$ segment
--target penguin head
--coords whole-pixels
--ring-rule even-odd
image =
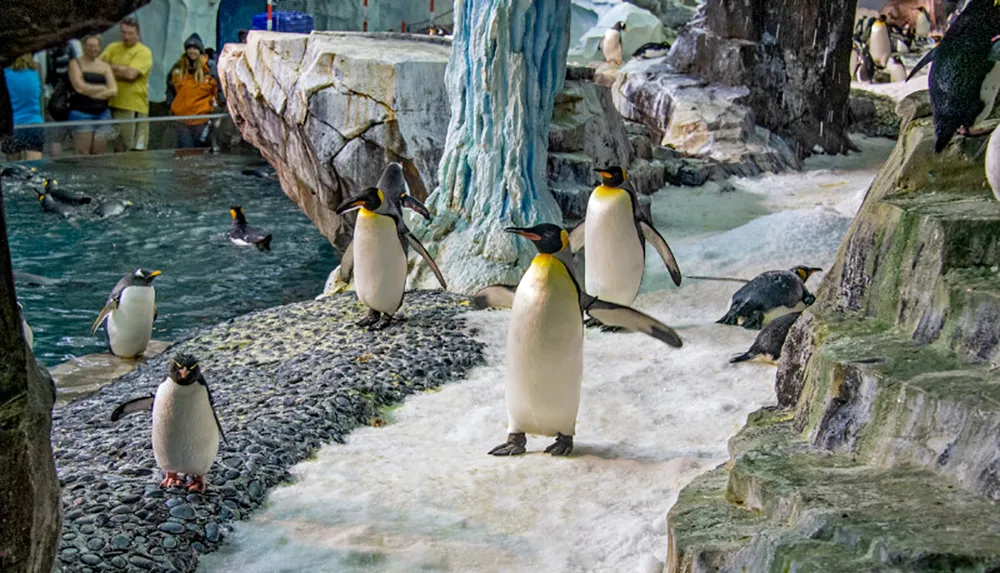
[[[45,178],[43,184],[45,191],[56,188],[58,184],[58,180],[47,178]]]
[[[794,273],[805,283],[813,273],[823,270],[820,268],[816,268],[804,266],[797,266],[790,270]]]
[[[875,23],[876,24],[880,24],[884,26],[888,25],[887,24],[887,16],[884,14],[880,14],[877,19]]]
[[[623,184],[627,177],[626,171],[621,166],[610,166],[608,167],[595,169],[595,171],[601,175],[603,185],[611,187],[617,187]]]
[[[988,56],[988,60],[996,62],[1000,62],[1000,35],[996,35],[998,36],[993,37],[991,41],[992,42],[991,49]]]
[[[245,224],[246,222],[245,216],[241,206],[239,205],[232,205],[230,209],[230,214],[233,220],[238,222],[241,224]]]
[[[617,31],[622,32],[626,31],[626,23],[623,21],[619,21],[614,24],[612,28]]]
[[[363,209],[374,212],[378,211],[387,204],[383,193],[378,187],[369,187],[356,196],[344,201],[336,210],[337,215],[341,215],[354,210]]]
[[[198,381],[201,374],[200,367],[196,358],[190,355],[180,353],[175,356],[170,367],[169,376],[172,381],[183,386],[188,386]]]
[[[541,254],[554,254],[559,252],[566,248],[569,244],[569,236],[566,230],[557,225],[549,223],[545,223],[531,227],[509,227],[504,230],[507,232],[517,234],[532,241]]]
[[[130,286],[150,286],[154,278],[163,273],[159,270],[149,271],[139,268],[134,271],[131,276]]]

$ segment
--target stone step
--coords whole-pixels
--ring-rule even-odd
[[[547,174],[550,182],[564,184],[587,185],[593,185],[597,177],[594,171],[595,166],[593,158],[582,153],[550,152],[547,159]]]

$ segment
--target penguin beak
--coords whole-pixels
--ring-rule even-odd
[[[516,227],[509,227],[504,229],[507,232],[519,235],[529,239],[529,240],[536,241],[541,240],[541,236],[533,232],[529,229]]]
[[[162,274],[162,271],[158,270],[154,270],[156,271],[151,272],[149,276],[152,278],[158,276]]]
[[[609,172],[604,169],[596,169],[594,170],[604,178],[611,178],[612,176]]]
[[[351,199],[341,204],[336,210],[337,215],[341,215],[352,210],[360,208],[364,206],[366,201],[363,199]]]
[[[187,378],[188,373],[188,369],[185,367],[179,367],[178,371],[182,380]]]

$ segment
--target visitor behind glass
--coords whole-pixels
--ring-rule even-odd
[[[177,116],[203,115],[212,113],[219,92],[216,72],[213,64],[204,53],[203,44],[198,34],[193,34],[184,42],[185,51],[171,70],[167,84],[167,102],[170,106],[171,114]],[[195,119],[176,122],[178,148],[206,147],[210,144],[209,133],[210,125],[208,119],[202,120]]]
[[[41,79],[32,55],[28,53],[17,58],[11,67],[4,69],[4,74],[9,94],[15,128],[20,125],[43,123],[41,111],[42,91]],[[3,151],[10,160],[34,160],[41,159],[44,145],[44,134],[41,127],[14,129],[13,137],[3,140]]]
[[[68,73],[69,63],[83,54],[83,46],[79,39],[72,39],[61,45],[52,47],[45,51],[45,70],[43,74],[43,91],[45,103],[43,107],[44,116],[46,122],[68,121],[68,109],[65,116],[56,117],[52,115],[52,110],[48,107],[51,100],[57,93],[66,90],[71,90],[71,84]],[[49,156],[56,159],[62,155],[63,146],[66,140],[70,135],[71,129],[66,127],[45,128],[46,140],[50,147]]]
[[[85,38],[83,42],[84,52],[82,56],[71,61],[69,65],[69,76],[74,92],[70,98],[70,110],[68,119],[72,121],[105,120],[110,119],[109,100],[117,94],[118,90],[115,78],[111,68],[108,64],[98,59],[101,49],[100,38],[94,34]],[[74,129],[74,151],[75,155],[102,154],[106,151],[106,137],[109,130],[106,126],[84,125]]]
[[[140,31],[138,21],[133,18],[125,18],[120,25],[121,41],[110,43],[99,58],[110,64],[119,86],[118,94],[110,100],[111,114],[114,119],[143,119],[148,117],[149,108],[148,93],[148,81],[153,62],[151,50],[140,42]],[[118,123],[115,147],[117,151],[142,150],[148,147],[149,121]]]

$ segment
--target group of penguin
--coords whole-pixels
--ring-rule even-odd
[[[605,61],[618,66],[623,63],[623,35],[627,29],[625,21],[618,21],[607,29],[598,44],[598,49],[602,54]],[[647,42],[633,52],[632,59],[648,59],[662,57],[669,52],[671,45],[666,42]]]
[[[915,27],[911,28],[907,22],[902,28],[888,22],[885,13],[877,17],[861,18],[856,23],[853,38],[853,44],[850,60],[850,71],[852,80],[870,83],[876,82],[876,69],[884,69],[888,74],[891,82],[905,82],[907,78],[907,70],[900,55],[917,50],[919,44],[926,44],[932,41],[930,15],[924,7],[920,6],[916,11]]]
[[[682,347],[682,340],[672,328],[633,307],[645,269],[645,244],[650,243],[664,263],[676,286],[683,279],[670,247],[641,209],[625,169],[614,166],[597,170],[603,180],[590,196],[584,221],[570,231],[550,222],[528,227],[507,227],[506,231],[532,242],[537,253],[517,285],[489,285],[471,296],[473,308],[508,307],[512,309],[507,340],[507,439],[488,453],[499,456],[525,454],[528,434],[555,437],[544,452],[561,457],[572,452],[581,391],[583,364],[583,333],[585,326],[641,332],[672,347]],[[389,327],[405,296],[408,251],[412,247],[428,264],[443,289],[448,289],[443,276],[425,247],[410,231],[403,218],[404,208],[430,219],[427,208],[410,194],[400,163],[389,163],[377,183],[342,202],[335,210],[339,216],[357,212],[353,233],[338,270],[339,280],[354,281],[356,296],[368,311],[355,325],[375,332]],[[152,411],[154,458],[165,474],[160,486],[205,491],[205,476],[213,462],[224,434],[213,404],[211,393],[195,356],[175,355],[167,376],[152,396],[144,396],[121,404],[111,413],[112,422],[135,412]],[[734,295],[730,309],[718,322],[760,329],[774,314],[799,311],[815,299],[804,286],[814,268],[798,267],[789,271],[771,271],[754,278]],[[123,332],[133,332],[135,348],[144,344],[156,310],[151,283],[159,273],[140,269],[119,281],[94,327],[105,320],[110,345],[123,344]],[[735,363],[762,354],[776,359],[785,335],[777,342],[772,324],[784,324],[777,319],[763,329],[748,353],[732,359]],[[584,287],[576,279],[572,257],[583,249],[585,260]],[[785,319],[784,334],[792,323]]]

